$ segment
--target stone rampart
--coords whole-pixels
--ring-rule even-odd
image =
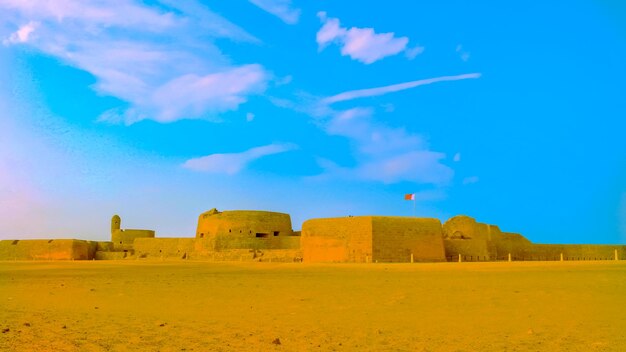
[[[96,251],[94,259],[99,260],[120,260],[130,258],[131,256],[130,252],[118,252],[100,251]]]
[[[527,257],[532,250],[532,243],[526,238],[520,234],[507,232],[501,232],[500,234],[494,237],[495,253],[494,260],[508,260],[509,252],[513,259]]]
[[[93,259],[96,251],[96,242],[92,241],[69,239],[52,239],[48,240],[0,240],[0,260],[88,260]]]
[[[301,247],[304,261],[309,262],[367,262],[372,260],[372,217],[366,216],[361,216],[357,217],[329,218],[307,220],[303,223],[302,230]]]
[[[442,228],[441,223],[438,219],[403,217],[392,217],[372,216],[373,248],[373,260],[381,262],[410,262],[412,260],[416,262],[430,262],[445,261],[445,254],[442,236]]]
[[[489,241],[481,240],[446,239],[444,242],[446,257],[447,261],[458,261],[460,256],[462,261],[488,261],[494,258],[490,254],[488,242]]]
[[[134,244],[135,257],[140,258],[168,258],[189,259],[194,251],[195,245],[195,238],[136,238]]]
[[[242,210],[220,212],[215,209],[203,213],[199,216],[196,234],[196,238],[202,238],[214,236],[229,235],[233,237],[250,238],[262,238],[284,236],[292,236],[291,218],[288,214],[274,212]]]
[[[500,236],[501,232],[497,226],[477,222],[474,218],[463,215],[459,215],[451,218],[444,223],[442,227],[446,257],[448,261],[458,261],[460,255],[461,260],[472,261],[487,261],[497,257],[496,237]]]
[[[284,248],[280,249],[276,249],[232,248],[216,250],[214,246],[214,242],[209,239],[181,238],[140,238],[135,240],[134,249],[134,257],[138,259],[195,259],[211,261],[259,261],[282,262],[294,262],[301,261],[302,255],[299,249],[299,237],[291,236],[284,236],[285,241],[294,240],[298,240],[298,245],[291,245],[295,248],[288,249]],[[281,246],[285,246],[284,242]]]
[[[568,261],[591,260],[615,260],[615,253],[617,250],[618,259],[625,259],[626,251],[626,246],[620,245],[589,245],[583,244],[579,245],[575,244],[530,244],[512,252],[513,260],[536,261],[548,261],[561,260],[561,253],[563,256],[563,260]],[[506,259],[503,255],[501,259]]]
[[[126,250],[130,251],[134,249],[133,245],[136,239],[145,238],[155,238],[155,231],[149,230],[127,229],[122,230],[117,230],[112,233],[112,241],[115,251],[122,251]]]

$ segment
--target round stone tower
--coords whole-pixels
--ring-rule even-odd
[[[114,215],[111,220],[111,234],[113,235],[116,231],[121,229],[121,219],[119,215]]]
[[[293,236],[290,217],[288,214],[265,211],[236,210],[230,211],[219,211],[215,208],[199,215],[196,238],[201,238],[224,235],[229,237],[256,238],[261,238],[281,236]]]

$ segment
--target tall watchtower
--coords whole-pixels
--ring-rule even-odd
[[[117,231],[121,229],[121,219],[119,215],[114,215],[111,220],[111,235],[112,235]]]

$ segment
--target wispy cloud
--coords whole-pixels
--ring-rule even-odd
[[[364,89],[354,90],[341,93],[323,99],[324,104],[329,104],[356,99],[383,95],[408,89],[414,88],[420,86],[439,82],[450,81],[454,81],[479,78],[482,75],[479,73],[472,73],[468,74],[465,74],[453,76],[445,76],[419,80],[396,84],[380,87]]]
[[[188,160],[181,166],[191,170],[210,173],[216,173],[232,175],[236,174],[243,170],[247,165],[253,161],[266,156],[277,154],[297,149],[296,145],[288,143],[275,143],[269,145],[252,148],[240,153],[235,153],[213,154],[206,156]]]
[[[428,144],[422,136],[407,131],[402,127],[393,127],[375,120],[373,107],[355,107],[345,110],[337,110],[332,107],[333,103],[386,94],[437,82],[462,80],[481,77],[478,72],[456,76],[446,76],[414,81],[381,87],[344,92],[327,98],[319,98],[304,93],[299,95],[300,103],[283,99],[269,98],[275,105],[295,110],[310,115],[318,126],[328,134],[346,137],[353,148],[356,165],[348,167],[339,165],[331,160],[318,157],[318,164],[324,170],[322,174],[312,177],[318,179],[337,178],[395,183],[404,181],[440,185],[449,184],[455,172],[445,164],[446,157],[444,153],[431,150]],[[453,156],[453,161],[460,161],[460,154]],[[383,106],[384,111],[389,112],[390,108]]]
[[[341,26],[339,19],[327,17],[326,12],[319,12],[318,15],[323,24],[316,36],[319,50],[323,50],[328,44],[335,43],[341,47],[341,54],[344,56],[349,56],[353,59],[368,64],[373,63],[386,57],[395,55],[406,50],[409,39],[406,37],[396,37],[394,32],[384,33],[376,33],[373,28],[361,28],[355,27],[349,28]],[[424,50],[420,47],[410,48],[406,55],[412,59]]]
[[[383,156],[409,150],[423,149],[426,145],[425,141],[419,136],[412,134],[406,132],[404,128],[393,128],[377,122],[373,118],[374,109],[358,107],[347,110],[336,112],[324,123],[324,130],[331,135],[338,135],[346,137],[350,139],[358,152],[363,155],[374,156]]]
[[[284,22],[288,24],[296,24],[299,20],[301,10],[292,8],[291,0],[248,0],[253,4],[257,6],[267,12],[279,18]]]
[[[183,4],[168,0],[149,6],[129,0],[88,2],[61,0],[43,2],[31,0],[0,0],[0,31],[13,27],[19,29],[8,36],[0,34],[5,43],[29,45],[72,66],[91,73],[97,80],[93,88],[101,94],[116,97],[128,103],[128,107],[122,107],[105,112],[99,120],[122,121],[128,124],[144,119],[169,122],[187,118],[208,118],[219,112],[236,109],[247,100],[247,96],[263,92],[270,74],[259,64],[234,65],[220,51],[210,38],[227,38],[233,40],[254,42],[259,40],[197,2],[188,1]],[[27,21],[31,27],[19,27]]]
[[[329,160],[319,159],[319,165],[324,169],[324,173],[318,177],[325,178],[333,177],[390,183],[406,181],[418,183],[439,184],[445,184],[450,181],[453,176],[453,170],[441,162],[447,157],[442,153],[430,151],[426,142],[421,136],[407,132],[404,128],[393,128],[373,120],[373,109],[357,107],[345,111],[333,112],[331,116],[322,123],[322,127],[329,135],[340,135],[349,139],[355,151],[357,165],[353,167],[344,167],[336,164]]]
[[[459,44],[460,45],[457,45],[456,51],[459,55],[462,61],[468,61],[470,57],[470,53],[468,51],[464,50],[463,46]]]
[[[205,114],[214,114],[230,110],[235,110],[241,104],[245,102],[247,95],[263,91],[265,87],[266,73],[260,65],[245,65],[217,73],[200,76],[193,74],[183,75],[163,84],[143,98],[143,107],[140,111],[134,110],[126,110],[123,115],[117,116],[117,110],[110,110],[101,116],[101,120],[115,122],[120,120],[130,123],[148,118],[165,123],[175,121],[183,117],[191,118],[201,116]],[[120,92],[124,87],[119,87]]]
[[[412,60],[419,55],[424,52],[424,47],[418,46],[417,47],[411,48],[407,48],[405,51],[405,56],[408,58],[406,59]]]
[[[410,151],[394,156],[365,163],[355,170],[357,175],[364,179],[381,181],[387,183],[393,183],[403,181],[428,184],[444,184],[448,182],[452,179],[454,173],[452,169],[442,163],[446,156],[442,153],[425,150],[418,151]]]

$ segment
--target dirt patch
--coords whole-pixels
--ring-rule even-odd
[[[144,350],[177,351],[256,351],[274,349],[286,351],[477,351],[622,351],[626,350],[626,262],[523,262],[501,263],[376,264],[212,263],[194,262],[91,261],[83,262],[0,262],[0,351],[127,351]]]

